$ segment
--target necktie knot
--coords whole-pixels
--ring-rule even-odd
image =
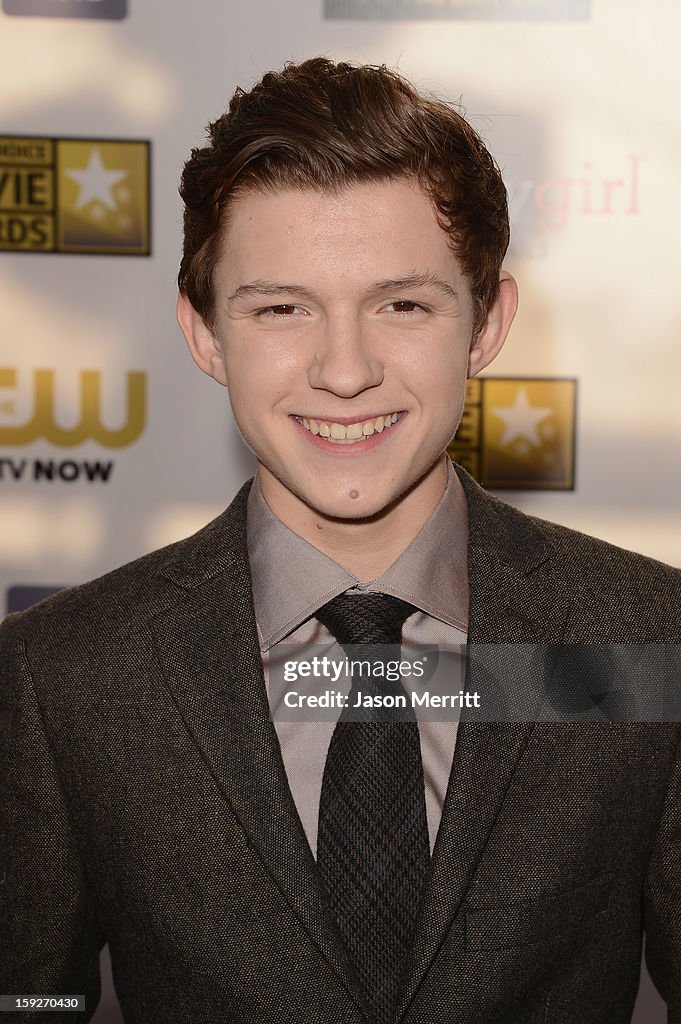
[[[381,593],[366,593],[351,595],[346,592],[336,597],[323,606],[315,613],[316,617],[329,631],[341,645],[352,644],[399,644],[401,640],[402,628],[405,621],[416,609],[411,604],[393,596]]]

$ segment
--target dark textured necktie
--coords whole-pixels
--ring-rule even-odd
[[[339,927],[377,1020],[384,1024],[392,1020],[401,976],[430,864],[423,771],[418,728],[413,711],[402,712],[400,721],[376,721],[382,712],[368,712],[373,721],[338,721],[328,751],[321,791],[317,855],[318,868]],[[414,610],[412,605],[388,595],[374,593],[357,595],[339,595],[315,614],[342,645],[370,645],[349,654],[375,662],[386,658],[379,645],[400,644],[403,623]],[[369,689],[365,681],[353,680],[350,702],[357,689]],[[396,693],[395,685],[387,684],[387,692]]]

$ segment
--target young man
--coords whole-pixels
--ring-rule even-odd
[[[678,643],[681,572],[525,515],[488,496],[444,454],[461,414],[466,378],[488,366],[503,344],[516,308],[516,287],[501,265],[508,241],[506,197],[500,174],[475,131],[448,105],[424,98],[394,72],[318,59],[267,75],[248,94],[240,91],[185,167],[181,191],[186,207],[178,318],[194,360],[228,390],[235,418],[259,468],[223,515],[194,536],[7,620],[3,628],[3,943],[0,978],[2,992],[85,993],[88,1020],[98,999],[98,950],[109,942],[116,990],[127,1022],[353,1023],[372,1021],[622,1024],[632,1016],[644,929],[651,970],[676,1024],[681,1023],[681,835],[677,725],[564,724],[384,721],[272,722],[268,705],[271,652],[278,641],[511,645]]]

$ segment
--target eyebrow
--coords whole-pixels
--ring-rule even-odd
[[[388,279],[378,282],[369,289],[369,293],[387,291],[399,291],[412,288],[425,287],[433,288],[449,298],[458,299],[458,294],[452,286],[433,272],[423,272],[410,275],[402,278]]]
[[[258,295],[297,295],[304,298],[315,299],[314,293],[310,290],[301,285],[271,282],[264,280],[257,280],[250,283],[240,285],[228,298],[229,301],[245,296]]]
[[[458,294],[452,286],[433,272],[422,272],[398,278],[389,278],[374,283],[367,288],[368,295],[391,291],[396,292],[421,287],[426,287],[434,289],[451,299],[458,299]],[[252,282],[239,285],[233,293],[228,297],[228,302],[239,298],[256,295],[270,296],[275,295],[286,295],[297,296],[313,301],[316,297],[314,292],[304,286],[293,283],[280,283],[259,279]]]

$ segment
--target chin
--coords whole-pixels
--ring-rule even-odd
[[[327,496],[317,501],[307,501],[307,504],[317,512],[329,518],[349,521],[367,519],[381,514],[392,502],[392,496],[381,497],[374,495],[363,495],[360,486],[354,487],[349,485],[348,492],[331,499]],[[360,496],[355,499],[350,497],[350,492],[354,489],[358,490]]]

